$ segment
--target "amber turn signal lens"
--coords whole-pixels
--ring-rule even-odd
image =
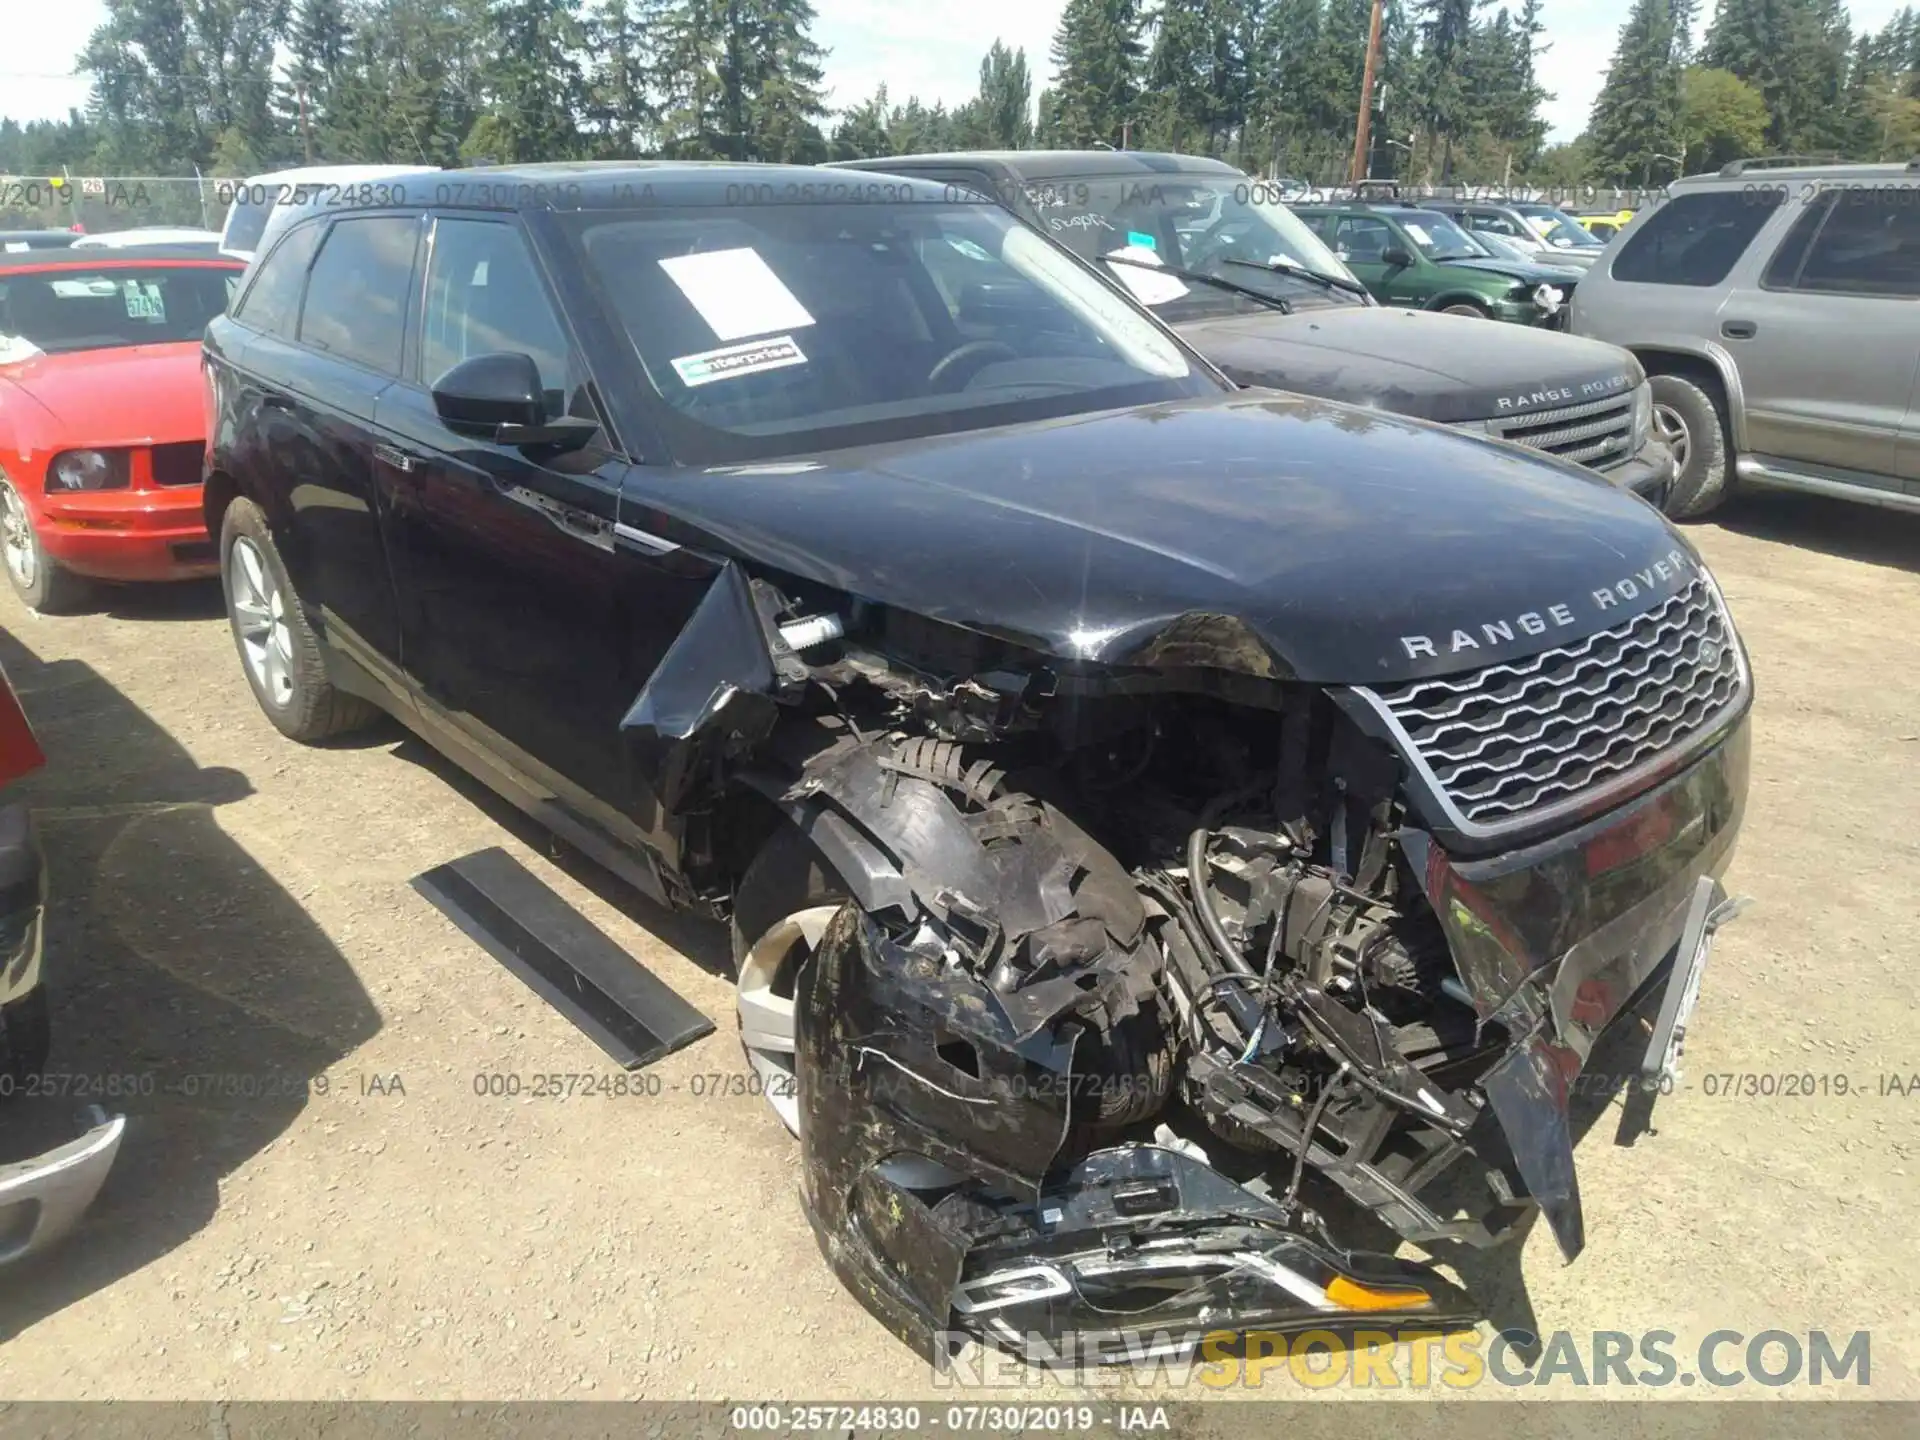
[[[1426,1292],[1413,1287],[1393,1288],[1379,1288],[1367,1286],[1337,1275],[1325,1288],[1328,1299],[1344,1309],[1359,1311],[1377,1311],[1421,1308],[1431,1304],[1431,1298]]]

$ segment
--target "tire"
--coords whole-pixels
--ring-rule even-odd
[[[1470,302],[1456,302],[1441,308],[1437,313],[1483,319],[1491,318],[1490,314],[1485,308]]]
[[[33,1078],[45,1072],[51,1048],[51,1028],[46,990],[43,983],[24,996],[0,1009],[0,1078],[6,1082],[0,1099],[23,1094]]]
[[[64,567],[45,552],[22,499],[4,473],[0,472],[0,546],[4,546],[4,563],[9,582],[24,603],[36,613],[56,615],[73,613],[88,606],[94,592],[91,582]]]
[[[775,1113],[792,1134],[798,1135],[798,1097],[792,1065],[793,983],[798,966],[828,920],[851,900],[849,889],[816,848],[791,824],[782,824],[745,870],[735,892],[731,929],[736,988],[736,1017],[746,1055]],[[756,1036],[777,1034],[780,1014],[785,1013],[786,1054],[753,1043]]]
[[[1676,451],[1677,471],[1663,508],[1672,519],[1700,519],[1727,501],[1732,467],[1728,429],[1723,408],[1717,398],[1690,379],[1675,374],[1657,374],[1650,378],[1656,430]]]
[[[318,742],[365,726],[381,713],[368,700],[337,690],[327,679],[320,643],[308,622],[273,539],[265,515],[254,502],[242,496],[227,506],[220,532],[221,579],[231,629],[247,680],[266,716],[285,736],[306,743]]]

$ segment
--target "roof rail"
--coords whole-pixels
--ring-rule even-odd
[[[1720,175],[1727,178],[1736,177],[1752,170],[1789,167],[1799,165],[1844,163],[1843,158],[1834,152],[1823,155],[1786,155],[1740,159],[1728,163],[1720,170]]]

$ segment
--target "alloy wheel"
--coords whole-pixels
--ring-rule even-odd
[[[1684,420],[1675,408],[1662,404],[1656,404],[1653,408],[1653,427],[1656,435],[1666,443],[1674,457],[1676,473],[1686,470],[1691,448],[1690,433]]]
[[[288,625],[285,599],[260,548],[244,534],[233,541],[228,561],[228,587],[244,658],[258,690],[275,709],[284,709],[292,700],[294,686],[291,630]]]
[[[37,545],[23,500],[8,481],[0,481],[0,547],[4,547],[5,563],[16,586],[23,590],[30,590],[38,577],[39,561]]]
[[[740,964],[736,996],[742,1042],[755,1075],[770,1105],[791,1133],[798,1135],[799,1113],[795,1071],[795,1025],[793,983],[800,964],[814,950],[840,905],[819,905],[799,910],[776,922],[752,944]]]

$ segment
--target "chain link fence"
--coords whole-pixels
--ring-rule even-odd
[[[102,233],[154,226],[220,230],[239,179],[189,176],[62,176],[0,174],[0,230],[80,229],[88,233]]]

